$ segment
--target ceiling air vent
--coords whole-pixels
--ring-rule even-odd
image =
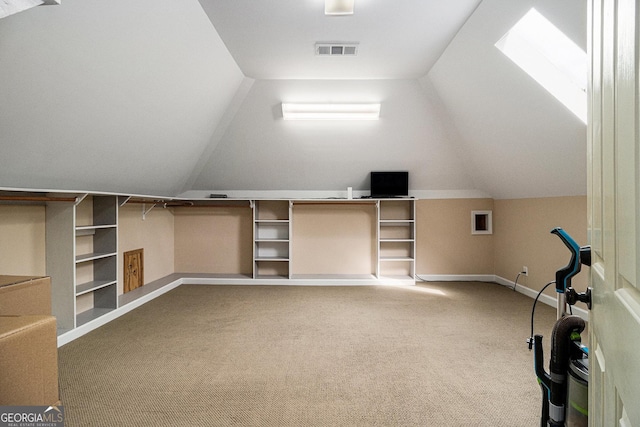
[[[358,43],[316,43],[315,48],[316,55],[325,56],[356,56]]]

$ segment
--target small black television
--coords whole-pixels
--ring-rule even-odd
[[[380,171],[378,172],[371,172],[370,178],[371,198],[381,198],[404,197],[408,196],[408,171]]]

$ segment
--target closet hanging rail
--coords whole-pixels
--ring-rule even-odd
[[[358,200],[348,201],[333,201],[329,199],[325,201],[293,201],[293,205],[369,205],[369,204],[373,205],[377,204],[377,201],[362,201]]]
[[[0,201],[5,201],[28,202],[76,202],[77,198],[73,197],[61,197],[39,196],[16,196],[0,195]]]
[[[200,203],[192,201],[183,201],[169,200],[167,201],[158,199],[148,200],[144,200],[132,199],[127,201],[126,200],[126,204],[154,204],[165,208],[172,207],[183,207],[206,208],[249,208],[252,206],[249,204],[245,205],[237,204],[222,204],[224,203],[217,204],[213,203],[209,204],[205,203]]]

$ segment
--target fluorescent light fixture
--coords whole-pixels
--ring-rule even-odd
[[[532,8],[514,27],[497,42],[496,46],[508,57],[568,108],[585,123],[587,122],[587,96],[586,92],[587,76],[587,56],[585,52],[541,14]]]
[[[375,120],[379,119],[380,109],[380,103],[354,104],[314,104],[282,103],[282,111],[284,120]]]
[[[325,15],[352,15],[354,12],[354,4],[355,0],[325,0]]]

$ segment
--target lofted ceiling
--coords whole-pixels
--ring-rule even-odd
[[[100,191],[160,195],[207,195],[213,192],[259,194],[266,192],[313,194],[344,192],[347,187],[366,193],[369,170],[409,170],[412,194],[431,197],[465,195],[500,198],[537,197],[586,194],[586,127],[494,47],[495,42],[531,7],[535,7],[584,48],[586,36],[586,7],[581,0],[356,0],[353,16],[324,16],[324,0],[187,0],[178,3],[168,0],[66,0],[59,6],[37,7],[0,20],[0,149],[0,187]],[[280,102],[375,102],[382,104],[380,121],[365,123],[294,123],[282,121]],[[319,57],[314,52],[315,42],[359,43],[356,57]]]
[[[217,31],[245,76],[256,79],[392,79],[417,78],[427,73],[481,0],[432,1],[418,0],[387,1],[375,0],[356,0],[353,15],[327,17],[324,13],[324,0],[257,1],[253,0],[199,0]],[[358,54],[354,57],[323,57],[315,55],[315,42],[358,42]]]

